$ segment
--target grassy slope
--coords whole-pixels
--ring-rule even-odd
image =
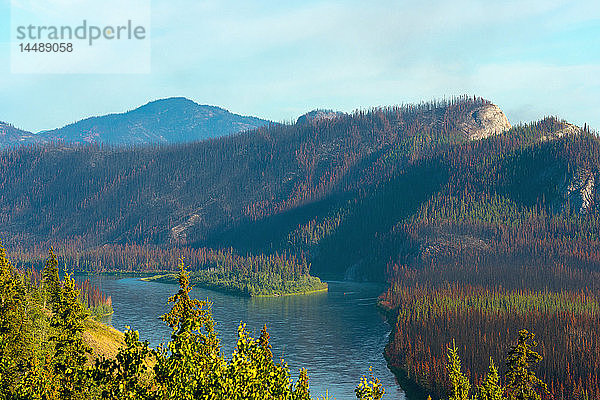
[[[85,321],[85,330],[83,335],[85,343],[92,348],[92,358],[103,356],[107,358],[115,357],[119,349],[124,343],[124,334],[112,327],[106,325],[91,318],[87,318]]]

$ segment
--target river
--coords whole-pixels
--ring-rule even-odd
[[[201,300],[207,299],[212,302],[212,310],[224,354],[230,358],[236,342],[238,324],[243,321],[256,337],[266,322],[276,360],[283,358],[291,368],[293,379],[297,378],[299,369],[304,366],[309,372],[311,396],[324,395],[326,390],[338,400],[355,399],[354,390],[362,374],[367,374],[369,366],[373,367],[374,374],[380,379],[386,389],[385,400],[405,399],[404,393],[386,364],[382,353],[391,328],[376,308],[376,297],[384,289],[380,285],[346,282],[329,282],[329,292],[303,296],[289,296],[274,298],[243,298],[195,287],[190,294]],[[167,298],[177,291],[176,285],[142,281],[136,278],[118,278],[103,276],[94,276],[89,279],[112,297],[114,314],[106,321],[121,331],[128,326],[139,331],[141,340],[148,340],[153,347],[169,339],[170,331],[158,317],[168,311]]]

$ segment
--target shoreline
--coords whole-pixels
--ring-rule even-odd
[[[141,272],[119,271],[93,272],[87,271],[74,271],[74,276],[100,276],[123,277],[142,278],[155,276],[161,274],[167,275],[173,271],[163,270],[156,270],[158,271],[146,272]]]
[[[255,296],[250,295],[250,297],[254,298],[259,297],[266,297],[264,298],[275,297],[295,296],[300,295],[308,295],[325,292],[328,292],[329,288],[326,282],[321,282],[326,285],[326,287],[318,289],[316,289],[308,291],[303,291],[288,293],[279,294],[265,295],[253,295]]]
[[[410,377],[402,368],[391,365],[389,358],[384,348],[383,356],[386,361],[387,367],[393,374],[398,384],[402,389],[406,395],[407,399],[414,400],[426,400],[429,395],[427,389],[412,379]]]
[[[384,348],[383,356],[389,369],[395,377],[398,383],[402,388],[409,399],[414,400],[426,400],[429,394],[427,387],[415,380],[411,378],[409,374],[403,368],[391,364],[390,359],[387,353],[387,348],[393,339],[393,331],[396,321],[396,314],[394,311],[400,307],[392,308],[384,305],[378,300],[376,304],[377,309],[383,313],[388,323],[392,329],[388,338],[388,342]]]

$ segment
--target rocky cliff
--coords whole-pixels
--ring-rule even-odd
[[[458,128],[471,140],[480,140],[503,132],[511,128],[511,125],[506,116],[499,107],[493,104],[483,104],[464,116],[457,124]]]

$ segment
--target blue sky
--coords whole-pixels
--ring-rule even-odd
[[[10,1],[0,1],[0,120],[31,131],[55,128],[85,117],[130,109],[154,99],[182,95],[202,104],[218,105],[240,114],[253,115],[277,121],[288,121],[313,108],[330,108],[349,112],[359,108],[406,103],[465,94],[482,96],[500,105],[512,123],[532,121],[547,115],[555,115],[581,125],[586,122],[600,131],[600,3],[593,1],[556,0],[512,1],[457,0],[449,1],[298,1],[152,0],[152,61],[150,74],[93,74],[31,75],[10,73]]]

